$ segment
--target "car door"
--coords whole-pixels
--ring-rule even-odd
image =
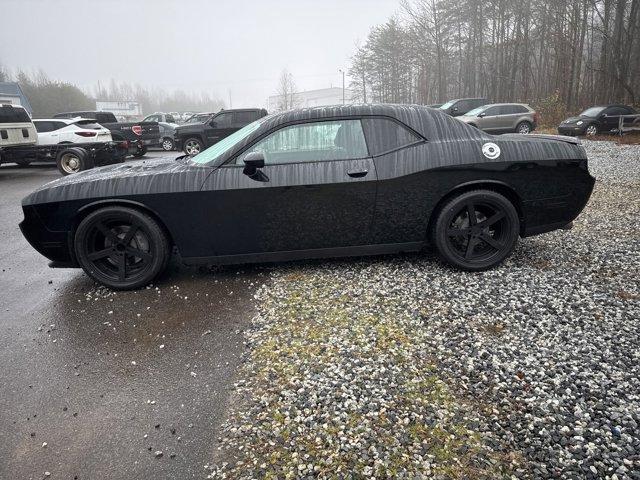
[[[319,250],[368,244],[371,225],[374,213],[376,189],[376,173],[374,164],[368,153],[360,119],[352,118],[298,123],[282,127],[260,140],[235,159],[214,171],[207,179],[203,188],[206,193],[206,234],[197,247],[206,256],[220,256],[280,252]],[[243,159],[250,152],[262,152],[266,165],[253,175],[245,169]]]
[[[515,122],[518,115],[517,110],[514,105],[502,105],[499,110],[500,114],[496,119],[497,127],[498,131],[503,132],[509,131],[513,131],[515,128],[514,122]]]
[[[204,132],[206,147],[210,146],[228,136],[236,130],[234,127],[234,121],[233,112],[221,112],[213,117],[209,123],[205,127],[205,132]]]
[[[490,132],[494,132],[499,131],[501,119],[500,118],[501,106],[493,106],[484,111],[484,115],[479,123],[479,128],[485,131]]]
[[[53,122],[49,121],[37,121],[37,120],[33,122],[36,128],[38,139],[38,145],[52,145],[58,143],[58,133],[54,131],[54,127]]]
[[[603,118],[601,122],[603,126],[602,131],[608,132],[614,130],[618,130],[619,126],[620,116],[625,114],[626,110],[621,107],[617,107],[608,107],[603,113]]]

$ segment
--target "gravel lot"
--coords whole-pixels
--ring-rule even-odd
[[[591,172],[598,179],[592,199],[573,229],[522,240],[512,257],[497,270],[474,274],[456,272],[442,266],[428,254],[356,260],[312,262],[272,268],[270,281],[256,294],[259,313],[246,335],[247,352],[236,389],[237,404],[223,431],[210,472],[210,478],[394,477],[399,478],[494,478],[513,475],[519,478],[579,478],[640,479],[640,375],[638,342],[640,308],[640,146],[617,146],[610,142],[586,142]]]

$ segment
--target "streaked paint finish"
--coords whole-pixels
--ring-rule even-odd
[[[560,137],[537,135],[489,135],[435,110],[415,105],[361,105],[310,108],[292,111],[266,117],[256,131],[210,165],[197,165],[188,161],[146,160],[86,171],[46,184],[24,199],[25,221],[22,227],[31,244],[48,257],[60,261],[73,260],[69,245],[78,218],[86,209],[111,201],[129,202],[147,210],[163,222],[184,258],[204,258],[299,250],[314,251],[369,245],[424,244],[432,214],[442,200],[456,188],[490,184],[506,188],[517,199],[522,218],[524,235],[544,232],[572,221],[586,204],[594,182],[586,169],[586,153],[577,141]],[[418,143],[371,158],[271,165],[261,169],[259,176],[250,178],[232,161],[248,147],[271,132],[291,123],[351,117],[387,117],[403,124],[422,138]],[[495,159],[483,155],[483,144],[495,142],[501,153]],[[387,136],[383,128],[378,131],[374,129],[368,135]],[[362,176],[349,176],[354,172],[367,172]]]

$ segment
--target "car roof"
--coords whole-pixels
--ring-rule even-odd
[[[502,103],[494,103],[490,104],[482,105],[482,107],[504,106],[515,105],[521,106],[530,107],[529,105],[524,103],[510,102],[506,102]]]
[[[423,105],[407,104],[354,104],[350,105],[337,105],[310,107],[285,111],[268,115],[258,120],[261,124],[258,130],[248,136],[234,148],[221,156],[215,163],[221,164],[234,155],[247,144],[253,141],[256,137],[286,124],[310,121],[317,121],[355,117],[388,117],[404,124],[426,139],[438,139],[445,142],[450,139],[469,138],[485,138],[489,135],[480,130],[469,127],[440,110],[427,107]]]
[[[73,117],[75,118],[43,118],[33,119],[34,122],[41,121],[51,121],[67,123],[67,125],[70,125],[80,121],[88,121],[95,122],[95,119],[89,118],[77,117]]]

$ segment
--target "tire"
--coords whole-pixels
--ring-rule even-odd
[[[148,214],[132,208],[117,206],[111,206],[94,211],[81,221],[75,233],[74,242],[75,255],[80,265],[90,278],[101,284],[116,290],[126,290],[139,288],[149,284],[166,269],[170,256],[170,245],[167,237],[160,225]]]
[[[162,140],[161,145],[163,150],[166,151],[170,151],[174,150],[175,146],[174,140],[168,137],[164,137]]]
[[[147,154],[147,148],[146,146],[142,146],[144,147],[138,149],[133,155],[136,158],[140,158]]]
[[[518,123],[516,127],[515,132],[521,134],[528,134],[532,132],[533,130],[531,122],[523,121],[522,122]]]
[[[190,155],[195,155],[201,152],[204,148],[203,142],[199,138],[195,137],[192,137],[185,140],[183,144],[183,150],[185,154]]]
[[[589,124],[585,129],[585,135],[588,136],[594,136],[598,133],[598,129],[597,125],[592,123],[593,124]]]
[[[25,159],[21,159],[19,160],[14,160],[14,163],[21,167],[26,167],[30,165],[31,164],[31,160]]]
[[[93,163],[87,154],[86,150],[78,147],[74,147],[70,148],[66,148],[57,153],[56,160],[56,164],[58,169],[62,175],[67,175],[77,173],[94,167]]]
[[[505,196],[490,190],[473,190],[461,194],[450,200],[438,213],[432,232],[432,241],[441,259],[445,262],[460,269],[470,271],[481,271],[497,266],[511,253],[518,240],[520,224],[518,214],[513,204]],[[474,213],[475,219],[471,216],[470,212]]]

